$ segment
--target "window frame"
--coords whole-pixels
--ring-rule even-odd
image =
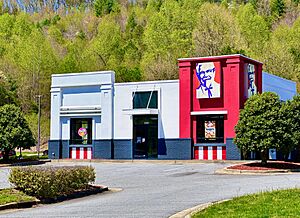
[[[159,91],[157,90],[142,90],[140,91],[136,91],[132,93],[132,108],[135,109],[158,109],[159,105]],[[138,105],[140,103],[136,103],[135,100],[137,95],[141,94],[143,93],[149,93],[149,98],[148,96],[147,101],[142,104]],[[154,106],[151,106],[151,101],[154,99]],[[153,97],[154,95],[155,97]],[[154,98],[156,97],[156,99]],[[149,106],[148,104],[149,102]]]
[[[224,124],[225,116],[223,115],[201,115],[196,117],[196,143],[202,144],[204,143],[208,144],[212,143],[213,144],[224,143]],[[215,133],[216,137],[214,138],[205,138],[205,121],[215,121],[215,125],[216,125],[215,129]]]
[[[70,118],[70,145],[90,145],[92,144],[93,128],[93,119],[91,118]],[[83,142],[85,141],[84,139],[80,139],[78,133],[78,126],[75,125],[77,125],[82,126],[82,122],[80,125],[78,122],[79,121],[87,121],[87,136],[86,143]],[[73,136],[78,136],[78,138],[77,138]],[[74,129],[75,128],[77,129]]]

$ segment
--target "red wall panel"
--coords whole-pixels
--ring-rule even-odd
[[[180,118],[180,138],[193,138],[196,144],[196,121],[195,116],[191,116],[191,112],[203,111],[227,111],[227,115],[225,115],[224,126],[224,141],[227,138],[233,138],[235,135],[234,128],[238,121],[240,108],[242,109],[246,100],[245,85],[245,81],[248,77],[246,78],[244,70],[245,68],[245,64],[252,63],[255,67],[255,81],[258,92],[262,92],[262,64],[254,60],[241,55],[226,55],[228,56],[207,57],[179,59],[179,74]],[[196,89],[199,85],[199,82],[196,76],[196,64],[203,62],[214,62],[216,70],[220,72],[220,88],[221,94],[220,98],[202,99],[196,99]],[[204,155],[208,152],[204,150]]]
[[[190,64],[189,62],[185,62],[181,64],[179,64],[179,88],[180,92],[179,95],[180,116],[179,120],[180,132],[180,138],[191,138],[192,130],[191,132],[192,128],[191,126],[192,124],[190,114],[192,105],[191,98],[192,100],[191,94],[192,90],[191,83],[191,71]]]

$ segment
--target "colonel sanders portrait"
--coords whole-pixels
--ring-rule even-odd
[[[198,80],[200,84],[199,85],[196,89],[196,94],[197,98],[219,98],[220,96],[220,83],[216,82],[215,79],[216,74],[216,70],[215,66],[213,62],[206,62],[204,63],[200,63],[196,64],[196,75]]]

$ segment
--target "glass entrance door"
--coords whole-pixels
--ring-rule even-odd
[[[157,158],[158,136],[158,116],[156,115],[134,115],[133,118],[133,157],[136,159],[155,159]]]

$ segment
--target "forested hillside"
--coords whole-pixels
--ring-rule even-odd
[[[226,1],[218,2],[202,0],[138,0],[134,1],[122,0],[86,0],[3,0],[1,7],[0,26],[0,105],[9,102],[14,102],[22,107],[34,131],[37,117],[36,95],[42,94],[43,122],[43,133],[45,140],[48,133],[51,74],[103,70],[115,70],[117,82],[177,78],[177,58],[241,53],[258,60],[264,63],[264,70],[269,72],[298,82],[300,77],[300,11],[299,0],[251,0],[247,3],[243,1]]]

